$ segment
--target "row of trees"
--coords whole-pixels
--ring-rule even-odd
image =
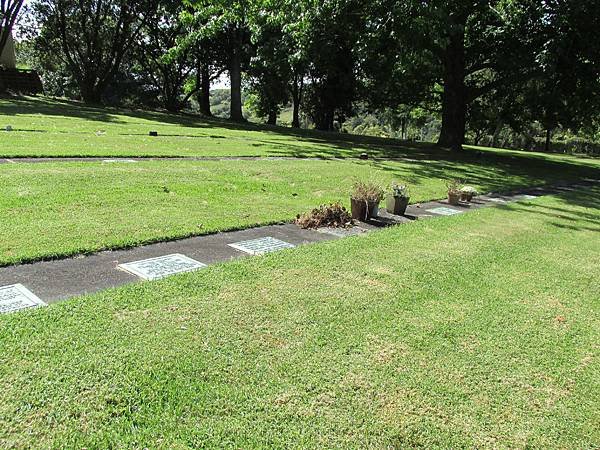
[[[548,138],[557,127],[575,129],[596,126],[600,104],[600,43],[593,34],[600,28],[600,3],[596,0],[498,0],[494,1],[464,0],[293,0],[135,0],[33,0],[29,16],[30,40],[36,59],[46,72],[65,73],[64,79],[72,80],[83,101],[97,103],[109,97],[134,93],[141,99],[159,100],[166,109],[177,112],[195,97],[202,113],[210,115],[210,83],[226,73],[231,81],[230,117],[242,121],[242,79],[258,115],[274,124],[283,105],[293,104],[293,126],[300,126],[300,112],[308,116],[317,129],[332,130],[354,113],[355,107],[401,115],[416,107],[441,115],[440,145],[460,150],[467,128],[491,133],[507,124],[517,130],[535,121],[544,125]]]

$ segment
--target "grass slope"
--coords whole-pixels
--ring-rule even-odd
[[[255,447],[298,448],[375,448],[445,447],[592,448],[600,446],[600,285],[597,274],[600,263],[600,189],[482,210],[467,215],[411,224],[360,237],[320,244],[217,266],[157,282],[142,283],[54,305],[46,309],[0,317],[0,447],[124,448]]]
[[[208,120],[194,115],[174,114],[146,111],[132,111],[86,106],[77,102],[44,98],[22,98],[18,99],[0,99],[0,124],[3,130],[6,125],[12,125],[14,132],[1,132],[0,156],[6,157],[39,156],[318,156],[326,157],[339,156],[355,156],[358,152],[368,150],[375,154],[393,153],[398,154],[415,149],[397,142],[382,139],[251,124],[240,124],[221,119]],[[147,136],[150,130],[158,131],[159,137],[155,138]]]
[[[405,180],[412,185],[412,203],[445,196],[445,179],[462,178],[485,192],[546,183],[582,173],[581,169],[571,169],[566,165],[560,170],[549,170],[546,165],[523,166],[521,161],[505,160],[467,160],[461,161],[440,160],[369,162],[343,160],[180,161],[167,160],[132,163],[110,163],[94,162],[72,163],[0,164],[0,265],[4,265],[133,245],[293,219],[296,214],[310,209],[321,203],[342,200],[347,203],[349,187],[355,179],[373,179],[387,186],[393,180]]]
[[[428,159],[469,158],[473,155],[456,156],[426,144],[412,143],[391,139],[251,124],[240,124],[221,119],[208,119],[189,114],[169,114],[160,112],[123,110],[87,106],[78,102],[40,97],[0,99],[0,157],[118,156],[130,157],[141,156],[171,157],[180,156],[283,156],[306,157],[355,157],[361,152],[369,152],[371,156]],[[566,157],[562,155],[543,155],[534,153],[472,147],[491,156],[500,155],[505,158],[519,158],[523,163],[531,159],[600,167],[599,159]],[[150,130],[158,131],[160,136],[156,138],[147,136]],[[5,125],[11,125],[15,131],[4,132]]]

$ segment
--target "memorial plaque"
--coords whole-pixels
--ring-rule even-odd
[[[348,237],[357,235],[361,235],[369,231],[360,227],[339,228],[329,227],[322,227],[317,229],[318,232],[328,234],[339,237],[343,238],[344,237]]]
[[[181,254],[174,254],[155,258],[121,264],[118,267],[141,278],[148,280],[155,280],[179,273],[188,272],[206,267],[206,265]]]
[[[104,162],[102,163],[135,163],[138,161],[131,159],[106,159],[102,161]]]
[[[533,200],[538,198],[538,196],[531,195],[525,194],[524,195],[520,195],[519,198],[523,200]]]
[[[447,216],[458,214],[462,213],[462,211],[450,208],[444,207],[436,207],[438,208],[428,209],[427,211],[435,214]]]
[[[265,237],[257,239],[228,244],[232,248],[254,255],[259,255],[284,249],[296,247],[293,244],[270,237]]]
[[[0,314],[14,312],[25,309],[47,306],[43,301],[21,284],[17,284],[13,285],[0,287]]]
[[[489,201],[502,204],[507,203],[507,201],[501,198],[488,198],[488,202]]]

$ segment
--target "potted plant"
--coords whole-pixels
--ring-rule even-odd
[[[460,200],[462,184],[459,180],[450,180],[447,183],[448,192],[447,190],[448,202],[451,205],[458,205]]]
[[[466,202],[471,202],[474,196],[478,195],[478,192],[474,187],[470,186],[463,186],[460,191],[461,195],[460,197],[461,201]]]
[[[406,211],[410,198],[408,185],[401,185],[394,182],[392,185],[392,190],[391,195],[387,195],[387,211],[392,214],[399,215],[404,215]]]
[[[372,183],[357,182],[354,183],[351,195],[351,208],[352,218],[363,221],[367,220],[368,218],[377,217],[380,203],[384,196],[384,190],[379,185]]]

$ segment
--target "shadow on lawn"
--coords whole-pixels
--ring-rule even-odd
[[[290,142],[265,139],[249,139],[280,147],[271,156],[276,156],[280,152],[290,156],[310,157],[318,153],[322,156],[339,158],[340,157],[357,156],[358,152],[368,151],[374,156],[425,156],[432,157],[432,150],[430,145],[384,138],[337,133],[249,123],[239,123],[219,118],[208,118],[189,113],[169,113],[157,111],[116,109],[117,108],[91,106],[75,101],[62,99],[19,97],[5,99],[1,109],[4,115],[40,114],[50,116],[79,118],[92,121],[115,124],[133,123],[117,116],[123,116],[177,126],[200,129],[218,128],[232,131],[263,132],[275,137],[282,136],[295,138],[305,143],[314,144],[320,148],[307,148],[301,144],[294,144]],[[164,135],[176,137],[200,137],[197,135],[173,133]],[[227,139],[227,136],[216,135],[210,137]],[[245,138],[242,134],[239,138]]]
[[[600,232],[600,186],[588,186],[590,187],[569,191],[563,191],[553,195],[562,203],[577,206],[575,210],[557,206],[541,205],[534,202],[523,202],[513,203],[506,205],[497,205],[500,208],[512,211],[531,213],[541,215],[548,217],[548,223],[558,228],[576,231],[583,231]],[[579,225],[582,221],[586,225]]]
[[[494,152],[477,148],[468,148],[459,153],[449,151],[430,144],[406,142],[395,139],[384,138],[248,123],[236,123],[224,119],[208,118],[186,113],[174,114],[155,111],[128,110],[89,106],[79,102],[61,99],[21,97],[3,100],[2,111],[5,115],[38,114],[81,118],[94,121],[119,124],[132,123],[117,117],[120,115],[179,126],[200,129],[218,128],[233,131],[249,131],[267,133],[266,137],[240,134],[235,136],[166,133],[161,136],[174,137],[240,140],[240,146],[246,145],[257,147],[269,146],[265,153],[269,156],[336,158],[353,158],[366,151],[376,167],[388,171],[398,172],[398,167],[392,167],[385,159],[402,159],[411,163],[410,173],[403,173],[403,179],[416,184],[421,177],[445,179],[450,177],[462,179],[471,184],[476,184],[487,190],[505,189],[520,186],[555,182],[561,179],[571,179],[587,176],[600,179],[600,167],[593,168],[574,158],[570,159],[552,160],[543,155],[534,153],[516,153],[505,151]],[[515,180],[512,185],[506,185],[506,176]],[[288,140],[277,140],[277,136],[296,138]]]
[[[559,163],[553,161],[533,160],[518,161],[510,160],[491,154],[486,154],[480,157],[465,156],[461,159],[453,158],[421,161],[413,160],[409,166],[400,168],[387,161],[376,161],[371,164],[378,169],[389,172],[401,177],[398,181],[405,181],[413,185],[418,186],[421,179],[437,179],[442,180],[459,179],[468,184],[478,186],[482,192],[506,192],[516,188],[558,183],[562,181],[572,181],[587,177],[600,179],[600,170],[595,168],[583,167],[576,164]]]

